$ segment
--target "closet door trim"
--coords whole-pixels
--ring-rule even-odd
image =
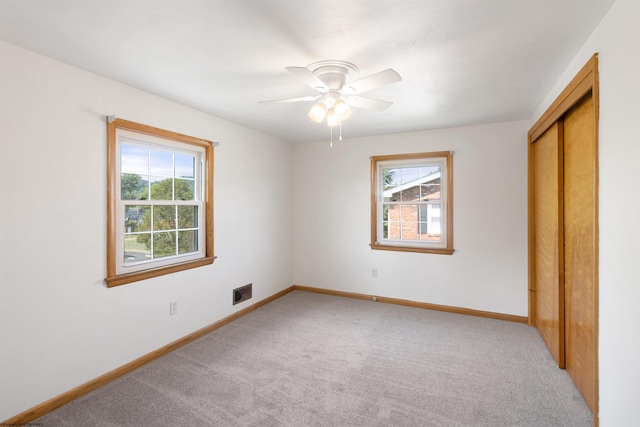
[[[596,116],[596,123],[598,123],[599,100],[598,85],[598,54],[595,53],[546,111],[542,115],[529,131],[528,138],[530,144],[540,137],[543,133],[557,121],[570,109],[582,99],[589,91],[593,91],[594,109]]]
[[[599,316],[599,285],[598,281],[599,277],[599,202],[598,198],[599,192],[598,154],[599,136],[599,95],[598,54],[596,53],[589,60],[557,98],[538,120],[528,132],[528,245],[529,287],[528,298],[529,312],[528,323],[531,327],[536,325],[535,288],[535,236],[533,202],[534,179],[532,160],[532,144],[555,123],[563,118],[568,111],[590,93],[593,103],[594,144],[593,148],[596,161],[594,169],[594,225],[595,229],[594,252],[595,263],[594,268],[595,304],[595,341],[594,346],[596,370],[595,375],[595,393],[593,413],[594,417],[594,426],[599,424],[598,414],[599,408],[598,356]]]

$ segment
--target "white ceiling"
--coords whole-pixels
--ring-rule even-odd
[[[528,119],[615,0],[169,0],[0,0],[0,39],[149,92],[165,97],[288,141],[301,142],[327,140],[329,132],[327,126],[311,122],[306,116],[311,103],[261,105],[258,101],[317,94],[312,89],[283,69],[287,66],[303,66],[322,60],[341,60],[354,63],[360,70],[359,78],[391,67],[401,75],[404,81],[366,93],[371,97],[395,102],[384,113],[357,109],[343,127],[344,138]]]

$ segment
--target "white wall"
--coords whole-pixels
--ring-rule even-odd
[[[527,316],[527,248],[526,143],[527,121],[497,124],[354,139],[347,138],[330,149],[328,142],[297,145],[294,150],[295,247],[294,256],[294,284],[390,297],[523,316]],[[453,150],[454,236],[454,255],[442,255],[370,250],[370,156],[391,154],[436,151]],[[372,269],[378,269],[378,278],[372,278]],[[348,134],[348,122],[342,132]]]
[[[254,286],[251,304],[292,285],[292,146],[276,139],[38,55],[0,41],[0,228],[0,420],[6,419],[243,308],[232,306],[232,288],[252,282]],[[106,135],[105,118],[107,114],[222,143],[215,151],[215,254],[219,257],[213,265],[113,288],[106,288],[103,280],[106,274]],[[169,316],[169,302],[178,301],[178,315]]]
[[[600,90],[599,160],[599,232],[600,252],[599,275],[599,371],[600,393],[600,425],[604,427],[613,426],[637,426],[640,422],[640,335],[638,331],[640,327],[640,273],[637,268],[640,257],[640,171],[638,164],[640,156],[640,28],[637,21],[640,16],[640,3],[636,0],[618,0],[580,51],[532,118],[533,123],[595,52],[599,52]]]

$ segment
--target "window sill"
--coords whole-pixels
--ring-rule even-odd
[[[425,253],[447,255],[451,255],[454,253],[454,249],[450,248],[428,248],[422,247],[406,246],[384,245],[377,243],[373,243],[375,244],[370,244],[371,249],[376,250],[398,251],[403,252],[408,252]]]
[[[207,257],[182,263],[135,272],[117,275],[105,278],[105,281],[108,287],[113,287],[147,279],[185,270],[212,264],[216,257]]]

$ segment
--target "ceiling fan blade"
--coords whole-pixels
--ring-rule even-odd
[[[345,84],[344,88],[346,92],[357,93],[365,92],[403,80],[397,72],[392,69],[388,69],[369,76],[361,78]]]
[[[258,103],[263,104],[281,103],[302,102],[307,102],[314,101],[320,98],[321,94],[316,96],[309,96],[293,98],[279,99],[273,100],[261,101]]]
[[[346,97],[346,102],[351,106],[364,109],[379,111],[383,111],[390,107],[393,103],[393,102],[376,99],[354,95]]]
[[[324,91],[328,89],[325,83],[312,73],[308,68],[304,67],[285,67],[285,69],[311,87],[319,91]]]

